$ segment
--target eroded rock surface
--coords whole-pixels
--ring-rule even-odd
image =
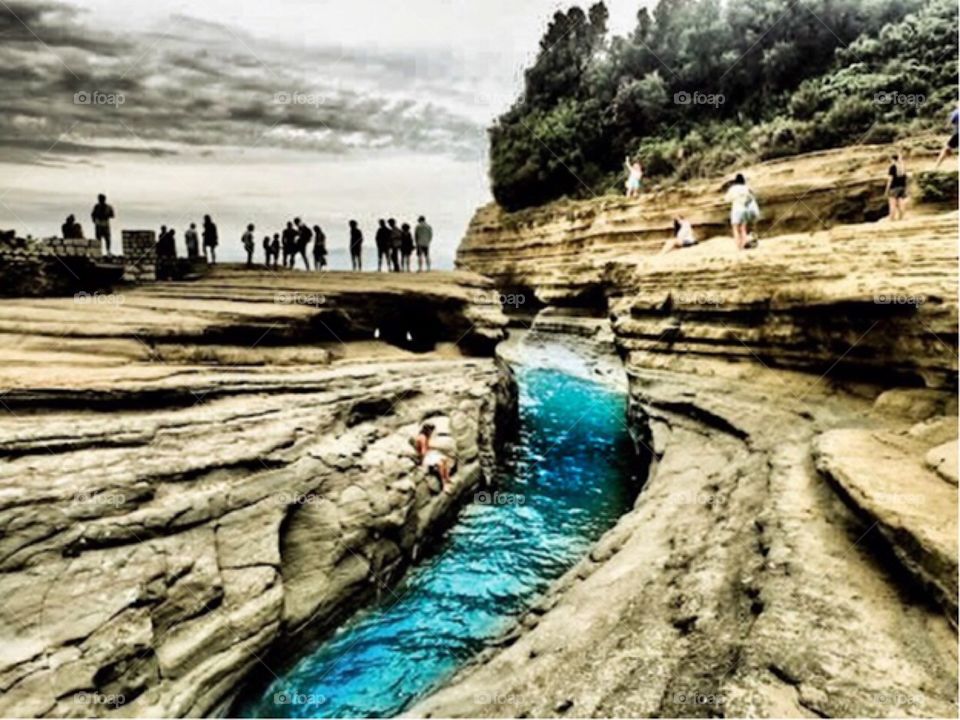
[[[662,195],[636,204],[607,200],[541,209],[537,218],[497,219],[495,232],[472,234],[460,259],[464,266],[489,269],[507,287],[525,287],[545,301],[606,307],[629,380],[632,428],[657,460],[634,509],[522,619],[515,629],[446,687],[411,710],[415,716],[726,717],[956,716],[957,710],[957,489],[952,459],[957,437],[957,213],[922,205],[906,223],[861,222],[865,205],[848,215],[827,205],[822,229],[813,232],[789,214],[756,251],[736,254],[726,236],[662,257],[642,226],[668,218]],[[804,175],[789,194],[803,195],[806,182],[814,197],[840,202],[848,191],[872,203],[874,189],[863,168],[842,160],[881,152],[864,148],[770,164],[760,190]],[[695,222],[722,209],[697,196],[689,197]]]
[[[436,274],[417,279],[249,272],[225,268],[198,282],[128,288],[98,300],[50,299],[0,302],[3,363],[0,424],[0,645],[0,714],[22,716],[197,716],[213,712],[234,693],[248,672],[271,662],[269,650],[285,637],[323,630],[393,581],[478,484],[493,458],[497,421],[508,417],[514,398],[509,372],[482,352],[503,336],[504,319],[496,305],[483,300],[491,285],[469,274]],[[457,459],[452,495],[418,466],[411,440],[427,419],[437,425],[437,442]],[[403,312],[431,312],[432,336],[409,341],[395,323],[418,323]]]

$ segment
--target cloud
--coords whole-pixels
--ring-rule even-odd
[[[459,155],[476,152],[482,145],[482,123],[463,111],[463,79],[457,76],[454,63],[437,50],[431,54],[348,51],[334,47],[306,48],[259,40],[227,25],[176,14],[154,31],[119,36],[86,26],[81,12],[57,0],[29,2],[6,0],[0,9],[0,161],[57,163],[59,159],[125,153],[206,157],[213,148],[279,147],[339,154],[397,149]]]

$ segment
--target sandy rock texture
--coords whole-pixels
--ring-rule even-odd
[[[526,308],[536,300],[553,305],[595,305],[602,296],[601,282],[605,265],[632,253],[655,254],[672,233],[673,216],[683,214],[691,223],[699,240],[723,236],[730,245],[729,206],[724,200],[725,178],[709,178],[663,188],[647,188],[636,201],[612,194],[589,200],[563,201],[510,214],[492,203],[477,210],[458,252],[457,266],[491,277],[507,292],[527,292]],[[883,196],[891,146],[855,146],[765,162],[742,170],[761,203],[762,218],[757,227],[762,238],[829,228],[835,225],[877,220],[886,214],[886,200]],[[923,200],[923,187],[928,177],[951,189],[953,194],[938,198],[937,211],[956,208],[956,171],[933,171],[939,139],[918,138],[902,143],[910,151],[911,197],[915,206]]]
[[[517,627],[444,688],[412,709],[414,716],[591,717],[845,717],[955,716],[957,712],[957,293],[957,213],[922,205],[903,223],[852,221],[835,207],[820,230],[769,227],[759,249],[737,255],[726,236],[660,257],[653,240],[626,247],[627,234],[650,220],[642,199],[633,211],[605,199],[579,205],[583,218],[543,209],[534,228],[510,228],[529,243],[507,251],[507,231],[469,237],[460,261],[467,267],[504,267],[503,282],[523,284],[547,302],[578,302],[606,313],[628,376],[633,431],[656,460],[634,509],[520,621]],[[883,156],[879,149],[861,148],[768,164],[767,172],[798,179],[819,162],[840,172],[809,186],[812,198],[829,186],[871,193],[858,165],[844,165],[841,158]],[[540,331],[577,334],[551,313]],[[545,227],[566,228],[551,241],[540,231]],[[619,225],[626,229],[617,236],[593,230]]]
[[[389,585],[466,501],[494,460],[497,431],[508,425],[515,402],[510,372],[491,356],[506,322],[496,305],[485,301],[490,283],[466,273],[401,278],[339,274],[278,273],[221,268],[198,282],[120,288],[96,299],[0,300],[0,527],[0,715],[22,716],[200,716],[222,708],[250,670],[265,672],[273,650],[290,638],[321,632]],[[419,467],[411,442],[422,421],[437,424],[437,439],[457,460],[453,494],[440,493],[439,482]],[[406,338],[409,328],[429,327],[429,336]]]

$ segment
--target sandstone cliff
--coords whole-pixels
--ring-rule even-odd
[[[479,212],[460,257],[460,265],[489,273],[506,287],[525,288],[544,302],[595,307],[593,320],[552,306],[531,324],[538,345],[553,333],[598,336],[608,320],[629,379],[632,429],[657,460],[635,507],[503,640],[442,690],[413,709],[417,716],[954,716],[957,712],[957,403],[957,212],[922,203],[905,222],[863,222],[877,200],[872,164],[882,165],[884,149],[860,148],[768,164],[747,172],[765,201],[768,221],[759,250],[736,254],[728,237],[717,237],[697,247],[657,256],[680,191],[662,193],[634,204],[609,199],[554,206],[509,219],[488,208]],[[725,209],[690,190],[681,207],[701,228],[724,221]]]
[[[8,300],[0,303],[0,406],[0,567],[0,714],[22,716],[197,716],[217,711],[251,671],[267,672],[285,638],[324,631],[369,595],[384,591],[480,481],[493,459],[496,432],[507,425],[513,402],[512,380],[490,353],[506,324],[488,282],[465,273],[410,277],[226,270],[192,283],[165,283],[73,298]],[[437,424],[439,443],[458,459],[453,495],[440,493],[438,482],[419,468],[410,441],[426,418]]]
[[[651,189],[634,201],[621,196],[605,196],[583,201],[564,201],[511,214],[492,204],[477,210],[458,252],[457,267],[487,275],[505,289],[527,291],[539,301],[554,305],[595,305],[605,264],[632,253],[656,253],[670,234],[673,215],[681,212],[690,220],[699,238],[729,237],[729,206],[724,200],[724,178],[709,178],[674,187]],[[883,194],[891,150],[890,146],[859,146],[766,162],[742,170],[759,198],[763,216],[758,228],[762,236],[822,229],[838,224],[877,220],[886,214],[886,201]],[[947,211],[956,205],[956,172],[932,172],[939,139],[921,138],[903,144],[914,155],[907,162],[912,175],[911,192],[914,201],[924,199],[929,207]],[[534,305],[534,297],[527,297],[526,306]]]

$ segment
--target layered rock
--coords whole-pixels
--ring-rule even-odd
[[[780,716],[954,716],[957,712],[957,492],[955,459],[957,436],[957,214],[926,204],[908,222],[852,223],[835,208],[817,232],[767,230],[757,250],[736,254],[728,238],[718,237],[694,248],[657,256],[661,241],[639,239],[635,247],[593,230],[627,223],[621,205],[605,199],[580,205],[580,220],[555,207],[540,210],[542,222],[513,228],[522,245],[510,250],[505,230],[490,243],[474,234],[461,260],[552,302],[604,306],[629,378],[632,429],[657,460],[634,509],[520,621],[517,627],[443,689],[411,710],[416,716]],[[586,322],[555,321],[558,311],[549,307],[537,343],[552,329],[569,337]],[[830,159],[830,153],[778,164],[785,178]],[[837,188],[837,174],[815,184]],[[854,165],[839,184],[860,172]]]
[[[265,671],[285,642],[322,632],[395,579],[483,479],[514,401],[510,374],[489,355],[505,324],[486,281],[464,273],[401,278],[254,272],[227,268],[195,283],[161,284],[82,298],[6,301],[0,304],[3,415],[0,419],[0,593],[0,713],[21,716],[198,716],[222,708],[250,671]],[[453,492],[441,494],[438,480],[419,468],[411,440],[427,419],[437,425],[437,443],[456,459]],[[416,327],[429,328],[423,336],[406,337]]]
[[[634,201],[621,196],[605,196],[583,201],[564,201],[511,214],[492,204],[477,210],[457,254],[457,266],[492,277],[501,288],[528,293],[546,304],[595,306],[603,296],[599,289],[605,264],[622,258],[625,254],[657,252],[671,234],[674,215],[681,214],[690,220],[699,239],[729,236],[729,204],[724,200],[725,178],[711,178],[646,191]],[[763,218],[757,225],[761,236],[829,228],[837,224],[872,221],[886,214],[885,183],[892,150],[889,146],[858,146],[771,161],[742,169],[760,202]],[[938,139],[920,138],[905,142],[903,147],[915,155],[909,161],[912,197],[944,211],[956,206],[956,172],[933,172]],[[528,297],[527,307],[533,304],[534,297]]]

